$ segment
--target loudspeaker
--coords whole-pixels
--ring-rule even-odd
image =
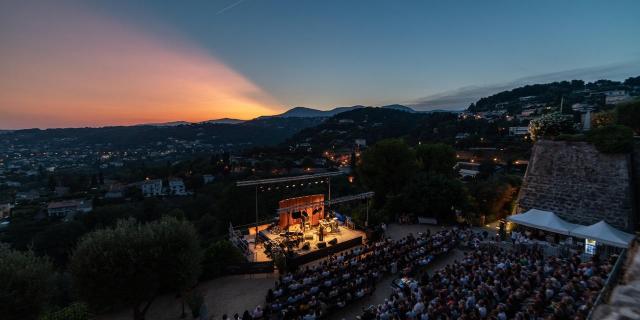
[[[324,242],[318,242],[317,244],[317,248],[319,249],[326,248],[326,243]]]
[[[338,242],[337,238],[335,238],[329,241],[330,246],[331,245],[336,245]]]
[[[299,211],[294,211],[294,213],[293,211],[291,215],[292,217],[292,218],[296,219],[300,219],[301,217],[301,212]]]

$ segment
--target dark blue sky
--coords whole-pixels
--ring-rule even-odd
[[[640,74],[640,1],[462,1],[248,0],[182,1],[147,0],[33,1],[5,0],[0,2],[0,55],[0,128],[120,124],[181,120],[198,121],[222,117],[250,118],[261,115],[278,113],[290,107],[303,106],[323,109],[360,104],[377,106],[394,103],[410,104],[420,109],[447,108],[460,110],[480,97],[525,84],[574,79],[593,80],[604,78],[619,80]]]
[[[169,29],[191,39],[258,84],[285,104],[321,107],[357,104],[380,104],[411,101],[425,96],[466,86],[502,83],[529,76],[588,67],[640,61],[640,1],[329,1],[304,1],[227,0],[191,2],[155,1],[103,5],[102,9],[153,30]]]

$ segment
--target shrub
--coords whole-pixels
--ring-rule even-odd
[[[636,101],[620,105],[616,108],[617,116],[617,123],[628,127],[632,129],[636,134],[640,134],[640,100],[636,100]]]
[[[40,320],[88,320],[90,317],[88,306],[82,303],[74,303],[64,308],[54,312],[49,313],[40,318]]]
[[[51,263],[47,259],[36,257],[31,251],[25,252],[10,249],[7,245],[0,244],[0,314],[3,319],[36,319],[45,308],[50,300],[53,287],[53,271]]]
[[[633,131],[628,127],[620,125],[611,125],[605,127],[593,129],[587,134],[588,141],[594,145],[601,153],[627,153],[632,151],[633,147]]]
[[[535,140],[541,137],[553,137],[565,133],[572,133],[575,131],[573,117],[570,115],[565,115],[558,112],[554,112],[542,116],[531,121],[529,125],[529,131],[533,140]]]
[[[616,122],[616,113],[612,111],[604,111],[602,112],[594,113],[592,116],[591,122],[592,128],[598,128],[606,126],[615,124]]]
[[[246,262],[246,260],[242,253],[230,242],[226,240],[222,240],[214,243],[205,250],[203,262],[203,279],[209,279],[223,275],[226,267],[230,265]]]

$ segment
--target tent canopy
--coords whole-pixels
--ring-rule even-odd
[[[535,209],[531,209],[526,212],[521,214],[518,214],[507,217],[507,220],[522,225],[551,232],[557,233],[565,235],[569,235],[571,231],[579,226],[579,225],[568,222],[562,219],[552,212]]]
[[[580,226],[571,231],[571,235],[574,236],[588,239],[592,239],[605,244],[622,248],[627,248],[635,236],[631,234],[621,231],[609,225],[604,220],[589,226]]]

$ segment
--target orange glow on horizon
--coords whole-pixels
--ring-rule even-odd
[[[0,76],[0,128],[54,127],[122,125],[172,121],[200,121],[226,117],[244,119],[278,112],[278,103],[259,87],[209,53],[194,46],[175,39],[160,38],[91,11],[55,5],[56,7],[35,10],[21,5],[11,12],[0,13],[1,45]]]

